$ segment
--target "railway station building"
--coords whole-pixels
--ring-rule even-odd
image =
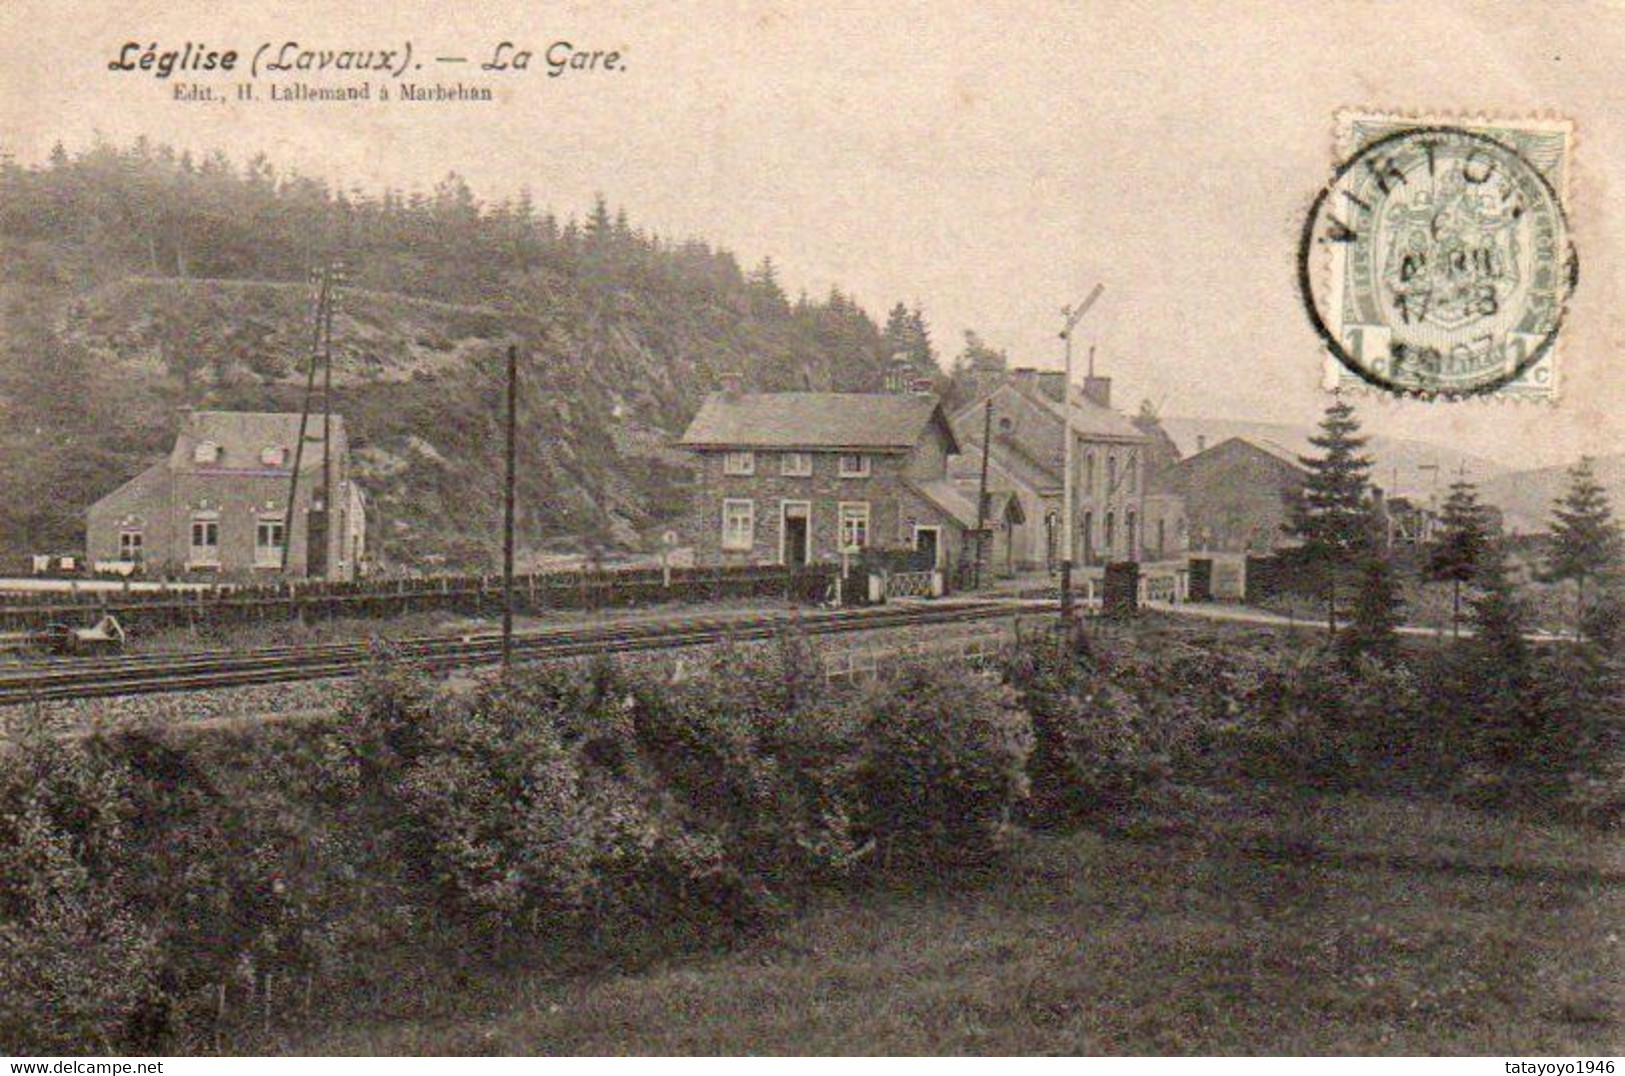
[[[696,458],[692,502],[681,529],[699,564],[803,564],[838,561],[845,550],[925,550],[940,570],[958,569],[976,550],[978,515],[974,494],[968,495],[949,477],[948,460],[961,449],[956,434],[927,382],[889,379],[893,391],[878,393],[743,393],[736,378],[725,378],[722,390],[709,395],[677,444]]]
[[[1037,523],[1012,537],[1007,555],[1014,570],[1053,570],[1065,554],[1068,528],[1063,526],[1064,424],[1070,409],[1073,434],[1074,522],[1070,535],[1073,564],[1086,567],[1124,560],[1172,560],[1183,556],[1187,547],[1183,500],[1155,481],[1162,468],[1156,440],[1110,406],[1110,378],[1092,376],[1067,390],[1064,373],[1021,368],[982,377],[978,396],[955,413],[951,423],[964,450],[952,466],[962,488],[979,481],[986,430],[989,489],[1017,500],[1024,517]]]
[[[323,419],[317,414],[309,418],[303,452],[297,452],[301,414],[189,410],[182,413],[175,442],[169,454],[92,505],[87,514],[87,557],[91,563],[134,563],[143,574],[167,577],[218,577],[246,581],[289,578],[354,579],[365,552],[365,514],[361,491],[352,478],[343,416],[331,415],[330,496],[323,489]],[[289,500],[296,457],[300,473],[291,514]],[[286,575],[282,569],[284,544],[288,542]]]

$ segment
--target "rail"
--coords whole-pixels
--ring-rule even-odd
[[[377,660],[379,650],[368,642],[261,648],[249,651],[204,651],[175,655],[149,655],[34,663],[0,672],[0,705],[259,685],[354,676]],[[628,653],[767,639],[790,627],[817,635],[962,622],[1013,615],[1010,606],[991,602],[946,606],[883,607],[735,617],[709,617],[641,624],[547,629],[516,634],[513,651],[515,660],[533,662],[612,653]],[[419,637],[387,643],[387,652],[403,664],[434,670],[495,664],[500,656],[500,635],[487,633],[461,637]]]
[[[272,585],[227,585],[206,589],[88,591],[80,593],[7,594],[0,598],[0,631],[40,631],[53,624],[111,612],[130,630],[140,632],[170,628],[345,617],[388,617],[441,610],[482,616],[500,608],[504,591],[500,575],[474,576],[439,576],[335,583],[304,581]],[[830,587],[836,567],[816,566],[791,570],[777,565],[536,573],[514,578],[515,607],[521,614],[560,609],[598,609],[735,597],[781,597],[807,602],[820,600]]]

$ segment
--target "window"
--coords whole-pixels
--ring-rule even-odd
[[[1125,541],[1127,548],[1127,557],[1131,560],[1138,560],[1137,537],[1137,518],[1134,510],[1128,510],[1125,516]]]
[[[1115,513],[1107,510],[1104,517],[1104,524],[1103,545],[1105,555],[1110,559],[1114,552],[1115,536]]]
[[[724,475],[747,476],[754,474],[754,454],[749,451],[730,451],[725,454],[724,463]]]
[[[1117,484],[1117,459],[1115,454],[1108,456],[1107,467],[1107,485],[1108,493],[1115,491]]]
[[[1093,489],[1095,482],[1096,466],[1095,455],[1092,451],[1085,454],[1085,490],[1088,491]]]
[[[287,460],[287,449],[282,446],[268,446],[261,450],[260,458],[263,465],[277,467],[283,466]]]
[[[843,478],[860,478],[867,477],[871,474],[869,457],[862,454],[844,454],[840,456],[839,475]]]
[[[809,477],[812,473],[812,459],[811,454],[803,452],[790,452],[783,455],[781,459],[781,475],[788,477]]]
[[[1014,427],[1014,422],[1009,416],[1002,416],[999,421],[999,427],[1001,432],[1006,433],[1012,432]]]
[[[194,462],[199,463],[211,464],[218,461],[220,454],[219,446],[212,441],[204,440],[198,442],[194,448]]]
[[[870,521],[870,507],[868,502],[841,502],[838,507],[840,545],[842,550],[867,547]]]
[[[750,500],[738,500],[728,499],[723,502],[722,548],[726,550],[739,551],[750,551],[754,545],[754,503]]]
[[[255,565],[262,567],[280,567],[285,536],[285,527],[284,518],[280,515],[260,517],[257,523],[255,553]]]
[[[139,530],[123,530],[119,536],[119,560],[128,563],[141,563],[143,550],[143,533]]]
[[[1126,476],[1127,488],[1129,492],[1135,492],[1137,483],[1137,458],[1134,453],[1130,453],[1127,458],[1126,465]]]
[[[189,563],[203,565],[219,565],[219,521],[217,513],[195,514],[191,524],[191,537]]]

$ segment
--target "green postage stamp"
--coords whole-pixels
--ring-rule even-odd
[[[1306,312],[1328,350],[1325,381],[1327,388],[1371,388],[1423,399],[1453,399],[1484,395],[1514,399],[1555,400],[1558,387],[1557,347],[1569,297],[1579,278],[1564,205],[1573,127],[1563,120],[1465,121],[1346,112],[1338,117],[1334,178],[1316,198],[1303,229],[1299,253],[1299,281]]]

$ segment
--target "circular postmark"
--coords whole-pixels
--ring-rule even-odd
[[[1564,211],[1552,181],[1509,141],[1481,131],[1448,126],[1418,126],[1398,129],[1370,140],[1336,168],[1331,182],[1316,198],[1302,229],[1298,266],[1299,286],[1310,321],[1335,359],[1360,380],[1389,392],[1426,398],[1458,398],[1495,391],[1527,372],[1552,349],[1579,273]]]

